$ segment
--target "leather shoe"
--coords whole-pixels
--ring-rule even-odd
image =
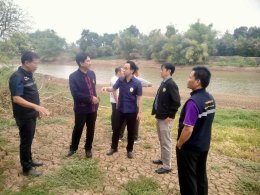
[[[160,168],[154,171],[159,174],[163,174],[171,172],[171,169],[166,169],[162,167]]]
[[[91,150],[88,150],[84,153],[86,153],[86,158],[92,158],[92,154]]]
[[[157,160],[153,160],[152,163],[155,164],[162,165],[164,163],[159,159]]]
[[[134,158],[133,157],[133,152],[127,152],[127,157],[130,159]]]
[[[76,153],[77,152],[73,150],[69,150],[68,155],[67,153],[66,157],[69,157]]]
[[[110,150],[105,154],[109,156],[113,155],[113,153],[117,152],[117,149],[110,148]]]
[[[28,176],[38,176],[42,175],[42,172],[36,170],[36,169],[33,168],[27,171],[23,171],[23,175]]]
[[[32,167],[36,167],[43,166],[43,163],[42,162],[32,161],[31,165]]]

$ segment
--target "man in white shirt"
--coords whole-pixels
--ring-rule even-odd
[[[116,120],[115,117],[116,109],[116,105],[117,103],[119,90],[114,91],[116,92],[110,92],[110,100],[112,108],[111,121],[112,130],[114,130]],[[122,69],[120,67],[116,67],[118,68],[115,68],[115,75],[111,78],[110,82],[110,86],[113,87],[113,86],[116,82],[121,75],[122,77]]]

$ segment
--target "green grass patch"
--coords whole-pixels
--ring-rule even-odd
[[[16,127],[16,123],[14,119],[12,118],[2,118],[1,116],[0,121],[0,127],[1,125],[0,131],[3,130],[4,130],[8,129],[12,127]]]
[[[144,143],[143,146],[145,149],[152,149],[153,147],[153,145],[149,143]]]
[[[248,195],[255,195],[259,194],[260,190],[260,187],[259,176],[254,178],[249,177],[245,176],[241,177],[237,180],[235,185],[237,186],[238,192],[239,194]]]
[[[0,147],[2,147],[6,145],[8,143],[7,140],[1,137],[0,138]]]
[[[40,125],[38,126],[43,125],[58,124],[65,124],[67,123],[67,119],[63,117],[49,117],[47,118],[43,118],[37,121],[37,125]]]
[[[20,191],[15,193],[14,192],[6,193],[8,195],[8,194],[13,195],[53,195],[55,194],[48,191],[45,191],[47,190],[41,187],[43,186],[34,186],[29,188],[27,187],[22,187]]]
[[[240,167],[244,169],[248,172],[252,172],[253,173],[255,172],[260,174],[260,163],[250,161],[246,160],[238,159],[231,159],[230,161],[234,163],[237,167]]]
[[[102,174],[100,170],[98,169],[97,165],[97,161],[91,160],[87,160],[84,158],[82,159],[75,159],[67,164],[55,173],[51,175],[46,176],[46,186],[53,188],[61,187],[65,186],[66,188],[73,189],[94,189],[98,188],[99,185],[100,187],[100,182],[102,179]]]
[[[102,189],[103,186],[101,185],[103,178],[102,179],[103,174],[98,168],[97,161],[91,160],[86,160],[85,158],[79,159],[81,158],[75,158],[70,161],[58,170],[52,174],[43,177],[43,181],[39,184],[32,186],[25,185],[27,186],[22,187],[20,191],[12,194],[17,194],[21,195],[30,194],[38,194],[42,195],[49,194],[66,194],[70,190],[78,189],[79,190],[89,190],[97,192]]]
[[[259,131],[255,129],[251,129],[234,127],[224,127],[220,125],[214,125],[212,132],[212,139],[211,143],[212,149],[228,156],[238,158],[242,158],[249,159],[253,161],[259,161],[259,158],[257,158],[257,151],[260,146],[259,139],[260,139],[260,135]]]
[[[218,109],[215,116],[214,123],[215,125],[219,125],[225,127],[235,127],[244,128],[257,129],[259,132],[260,130],[260,112],[258,111],[251,111],[239,109]]]
[[[158,183],[154,180],[150,178],[147,178],[143,176],[142,176],[137,179],[138,180],[130,181],[127,184],[123,185],[124,190],[126,190],[121,194],[126,195],[159,195],[163,193],[159,191],[159,187],[160,187]]]
[[[212,56],[214,57],[210,57],[208,64],[210,65],[219,66],[227,66],[244,67],[256,67],[257,65],[256,59],[254,58],[249,57],[235,56]]]

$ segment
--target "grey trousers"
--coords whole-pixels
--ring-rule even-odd
[[[169,122],[166,120],[157,119],[156,125],[157,127],[157,131],[160,144],[161,154],[161,159],[163,163],[163,168],[168,170],[171,169],[171,165],[172,149],[172,140],[171,133],[173,122],[173,120]]]

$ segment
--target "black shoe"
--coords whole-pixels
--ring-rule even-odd
[[[43,163],[42,162],[32,161],[31,165],[32,167],[36,167],[43,166]]]
[[[109,156],[113,155],[113,153],[117,152],[117,149],[114,149],[110,148],[110,150],[105,154]]]
[[[36,169],[33,168],[27,171],[23,171],[23,175],[28,176],[38,176],[42,175],[42,172],[36,170]]]
[[[127,152],[127,157],[130,159],[134,158],[133,157],[133,152]]]
[[[163,174],[171,172],[171,169],[165,169],[162,167],[160,168],[154,171],[159,174]]]
[[[68,155],[67,153],[66,157],[69,157],[76,153],[77,152],[73,150],[69,150]]]
[[[157,160],[153,160],[152,163],[155,164],[162,165],[164,163],[159,159]]]
[[[86,158],[92,158],[92,154],[91,150],[88,150],[84,153],[86,153]]]

